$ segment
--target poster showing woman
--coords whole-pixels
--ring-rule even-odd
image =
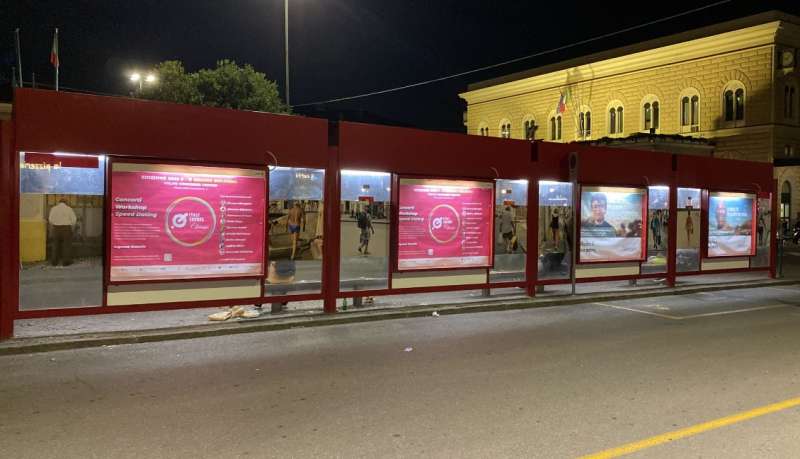
[[[581,192],[580,248],[579,262],[598,262],[642,260],[644,245],[643,241],[644,231],[643,226],[645,189],[612,187],[584,187]]]
[[[749,256],[754,254],[754,220],[755,196],[741,193],[711,193],[709,199],[708,257]]]

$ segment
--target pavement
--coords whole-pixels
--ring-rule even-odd
[[[774,284],[769,286],[588,302],[558,306],[421,317],[147,343],[0,356],[0,450],[5,458],[120,458],[377,457],[505,457],[546,458],[575,457],[622,449],[642,458],[706,457],[745,458],[797,457],[797,440],[800,436],[800,333],[800,287]]]
[[[41,319],[19,320],[15,322],[16,338],[0,342],[0,355],[40,352],[66,349],[185,339],[232,334],[249,333],[424,316],[461,314],[478,312],[535,308],[583,303],[589,301],[606,301],[655,297],[663,295],[679,295],[762,286],[792,285],[796,279],[769,279],[764,272],[719,275],[693,276],[683,278],[675,289],[667,287],[658,279],[640,281],[635,286],[625,281],[579,284],[574,296],[568,285],[548,286],[534,298],[529,298],[521,288],[492,289],[492,296],[486,297],[482,291],[461,291],[430,294],[385,296],[376,298],[375,303],[369,307],[353,308],[340,301],[337,314],[323,314],[321,302],[294,302],[286,312],[275,314],[266,313],[259,318],[231,320],[227,322],[209,322],[208,315],[225,309],[211,308],[63,317]]]

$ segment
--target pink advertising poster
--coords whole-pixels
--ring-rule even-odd
[[[255,276],[262,276],[264,252],[265,173],[258,170],[147,164],[113,163],[111,182],[110,282]]]
[[[440,269],[488,267],[492,265],[494,184],[490,182],[450,180],[400,178],[399,190],[398,271]]]

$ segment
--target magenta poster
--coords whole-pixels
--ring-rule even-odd
[[[402,178],[399,183],[398,266],[399,271],[434,269],[487,267],[492,265],[494,185],[490,182]]]
[[[111,215],[110,278],[111,282],[251,276],[262,276],[264,252],[265,175],[263,171],[243,169],[225,169],[208,167],[113,163],[111,183]]]

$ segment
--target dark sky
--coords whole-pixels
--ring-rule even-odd
[[[570,2],[443,0],[290,0],[291,96],[294,105],[394,87],[464,71],[531,54],[683,12],[714,1],[644,2],[640,5],[621,1],[576,3]],[[252,65],[283,86],[283,0],[68,0],[0,0],[0,31],[0,73],[7,98],[10,74],[14,60],[13,29],[21,28],[24,80],[29,81],[34,71],[39,82],[52,84],[54,74],[48,60],[53,28],[60,27],[61,83],[63,87],[104,93],[128,94],[127,72],[170,59],[182,60],[189,70],[213,66],[216,59],[227,58]],[[429,129],[460,130],[464,105],[457,95],[470,83],[557,61],[775,8],[798,14],[800,2],[762,2],[735,0],[705,11],[561,52],[516,64],[397,93],[329,105],[334,109],[360,109],[402,123]]]

